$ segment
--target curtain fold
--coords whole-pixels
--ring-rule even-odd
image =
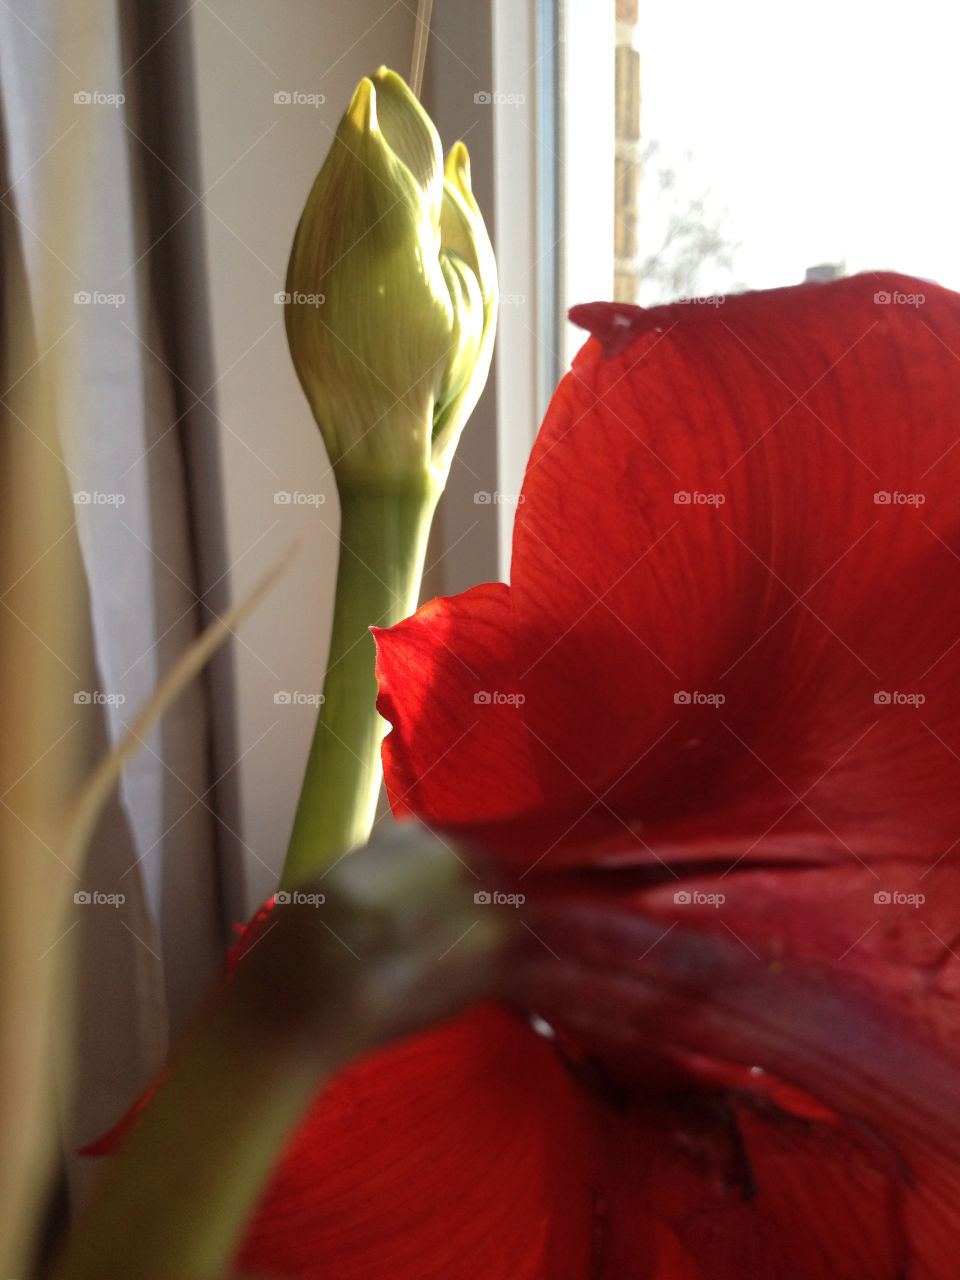
[[[183,511],[175,526],[187,535],[193,568],[192,587],[198,594],[198,617],[205,623],[224,612],[231,602],[225,529],[223,477],[208,292],[209,268],[205,237],[191,0],[157,0],[149,6],[125,0],[119,9],[131,98],[127,119],[131,161],[140,175],[145,197],[142,203],[149,252],[144,261],[153,300],[158,352],[162,354],[174,410],[173,425],[182,467]],[[237,774],[234,767],[238,752],[233,689],[235,674],[231,645],[217,653],[201,678],[207,705],[210,738],[205,747],[212,789],[203,799],[215,857],[216,896],[224,941],[232,941],[232,924],[247,918]],[[178,721],[172,716],[165,723],[175,753]],[[173,884],[166,900],[177,901]]]

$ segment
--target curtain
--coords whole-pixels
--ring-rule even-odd
[[[76,526],[89,600],[94,661],[77,679],[76,710],[97,751],[117,742],[126,725],[202,624],[209,605],[198,584],[216,560],[216,452],[204,438],[209,370],[204,367],[204,304],[198,222],[185,208],[187,184],[168,159],[191,133],[186,3],[117,6],[99,0],[64,7],[53,0],[6,0],[0,7],[0,101],[4,129],[1,213],[6,225],[7,256],[18,255],[31,302],[40,273],[53,267],[72,296],[72,321],[52,340],[68,349],[74,378],[55,395],[70,399],[74,427],[59,443],[75,506]],[[215,783],[206,688],[201,682],[183,697],[141,748],[95,836],[64,946],[75,947],[76,1069],[62,1084],[64,1166],[75,1191],[90,1172],[74,1151],[110,1125],[160,1069],[168,1046],[217,978],[224,942]],[[43,201],[57,188],[57,168],[68,149],[82,148],[87,179],[83,191],[59,192],[80,224],[76,247],[51,243],[41,234]],[[197,555],[187,454],[195,480],[204,490],[205,559]],[[83,893],[123,896],[119,907],[83,901]],[[176,162],[189,171],[189,152]]]

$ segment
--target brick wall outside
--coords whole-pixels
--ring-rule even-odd
[[[639,178],[639,149],[641,114],[640,55],[635,47],[639,0],[616,0],[617,42],[614,57],[615,91],[615,166],[614,249],[615,255],[614,300],[631,303],[635,301],[637,292],[637,193]]]

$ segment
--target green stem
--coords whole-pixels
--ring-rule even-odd
[[[281,881],[287,887],[323,870],[334,858],[368,839],[375,814],[381,779],[380,746],[387,727],[376,710],[375,646],[368,627],[393,625],[413,612],[417,603],[430,524],[441,489],[430,481],[419,487],[392,488],[342,483],[340,550],[332,634],[324,691]]]
[[[108,1280],[135,1275],[141,1280],[196,1280],[225,1275],[243,1228],[282,1141],[330,1073],[331,1063],[255,1017],[246,1000],[231,997],[220,1005],[156,1095],[120,1155],[114,1158],[56,1276],[60,1280]]]

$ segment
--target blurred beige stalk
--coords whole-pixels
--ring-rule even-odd
[[[81,637],[87,635],[86,598],[71,496],[60,457],[59,434],[53,413],[52,380],[69,376],[56,349],[46,350],[73,320],[68,311],[72,294],[58,269],[44,278],[44,297],[30,299],[25,288],[19,242],[9,219],[4,217],[0,246],[3,267],[2,390],[0,409],[0,699],[3,711],[0,745],[0,1140],[0,1275],[17,1277],[27,1272],[54,1152],[54,1060],[63,1050],[52,1029],[64,1023],[63,979],[70,956],[70,938],[59,941],[77,878],[58,853],[58,824],[77,781],[84,753],[84,739],[73,696],[86,663]],[[62,193],[47,207],[79,217],[76,199]],[[81,145],[75,143],[73,163],[80,163]]]
[[[0,694],[4,728],[0,744],[0,1162],[0,1277],[28,1273],[47,1208],[56,1151],[57,1079],[70,1081],[72,1052],[74,947],[68,912],[95,826],[121,771],[164,711],[285,571],[295,547],[260,579],[246,598],[203,632],[182,654],[116,748],[88,773],[92,748],[73,697],[93,663],[89,601],[61,444],[73,429],[66,388],[78,385],[72,367],[73,283],[60,259],[80,261],[86,182],[84,129],[90,116],[81,114],[70,147],[61,149],[48,186],[42,239],[61,253],[46,253],[40,289],[31,298],[26,283],[18,227],[0,206],[0,261],[4,288],[0,334]]]
[[[46,185],[39,217],[29,229],[0,207],[0,259],[3,283],[0,343],[0,704],[3,708],[0,753],[0,1147],[0,1276],[27,1275],[47,1204],[56,1151],[54,1075],[66,1066],[70,1020],[71,928],[65,911],[78,885],[77,869],[68,865],[61,846],[63,817],[87,757],[87,741],[74,696],[91,661],[87,594],[75,523],[75,512],[60,447],[70,431],[70,397],[56,391],[77,386],[65,337],[75,323],[72,276],[65,264],[78,259],[89,185],[92,119],[73,110],[73,85],[64,71],[59,90],[43,105],[51,137],[60,138],[72,124],[71,141],[38,171]],[[101,0],[78,0],[64,8],[55,44],[77,30],[96,40]],[[28,290],[23,253],[38,244],[37,271]]]

